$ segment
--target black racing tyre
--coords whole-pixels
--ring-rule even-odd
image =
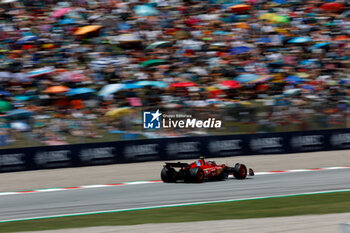
[[[172,183],[176,182],[176,172],[174,168],[170,168],[164,167],[163,168],[161,172],[161,178],[163,182],[168,183]]]
[[[183,171],[184,182],[189,183],[193,182],[192,181],[192,179],[190,169],[187,169]]]
[[[191,168],[190,173],[191,181],[195,183],[201,183],[203,182],[205,177],[204,176],[204,172],[201,168],[197,167],[192,169]]]
[[[235,165],[233,174],[236,179],[245,179],[247,176],[247,169],[245,165],[243,164],[236,163],[236,165]]]

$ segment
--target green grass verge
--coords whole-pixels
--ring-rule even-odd
[[[110,213],[53,218],[12,222],[4,223],[0,223],[0,232],[36,231],[45,230],[99,226],[124,225],[129,225],[151,223],[167,223],[178,222],[201,221],[231,219],[259,218],[266,217],[289,216],[313,214],[321,214],[350,212],[350,192],[341,192],[339,193],[333,193],[271,198],[257,200],[237,201],[222,203],[196,205],[177,207],[171,207],[143,210],[129,211],[114,213]]]

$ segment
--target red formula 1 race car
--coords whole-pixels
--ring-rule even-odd
[[[163,168],[161,172],[161,178],[163,182],[170,183],[174,183],[178,181],[188,182],[195,183],[200,183],[205,181],[216,180],[226,180],[231,173],[236,179],[244,179],[248,176],[254,176],[254,172],[252,168],[248,170],[244,164],[236,163],[234,167],[231,167],[224,164],[217,164],[213,161],[205,161],[202,157],[201,159],[190,164],[186,163],[176,162],[178,163],[166,163]]]

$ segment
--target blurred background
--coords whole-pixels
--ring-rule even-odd
[[[261,133],[346,128],[350,101],[350,1],[290,0],[245,0],[241,1],[209,0],[205,1],[193,0],[135,0],[131,1],[103,0],[98,1],[78,0],[66,1],[44,0],[0,0],[0,148],[54,145],[135,139],[197,135]],[[163,114],[188,114],[199,119],[215,118],[223,121],[222,129],[164,129],[152,131],[142,129],[142,112],[160,109]]]

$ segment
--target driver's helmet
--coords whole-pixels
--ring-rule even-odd
[[[204,164],[202,160],[198,160],[197,162],[196,160],[196,165],[198,166],[202,166]],[[202,165],[202,163],[203,163],[203,164]]]
[[[210,160],[206,163],[208,163],[208,165],[215,166],[216,166],[216,165],[215,161]]]

